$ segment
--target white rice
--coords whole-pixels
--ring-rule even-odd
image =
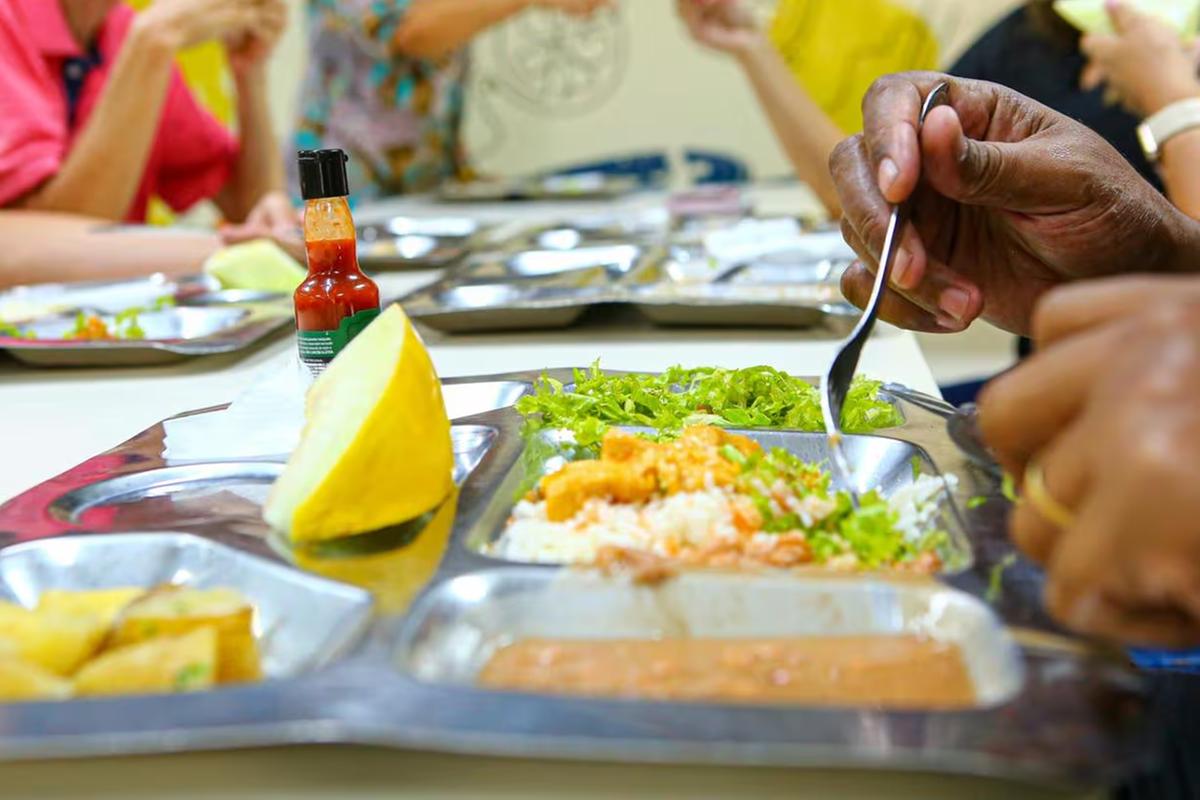
[[[641,504],[620,504],[592,498],[573,519],[560,522],[548,521],[544,502],[521,501],[514,509],[511,521],[501,538],[491,547],[494,555],[511,560],[546,563],[591,563],[601,548],[609,546],[636,550],[666,557],[675,556],[684,545],[697,550],[742,538],[735,525],[731,503],[735,495],[728,489],[711,488],[704,491],[680,493]],[[924,475],[890,495],[888,503],[898,514],[898,527],[912,543],[918,541],[933,528],[946,492],[954,486],[957,478]],[[801,500],[797,511],[818,521],[834,509],[832,505],[814,497]],[[758,533],[756,537],[773,535]]]
[[[906,540],[913,543],[919,542],[923,537],[938,526],[934,522],[942,507],[942,501],[956,486],[958,481],[957,476],[950,474],[943,479],[932,475],[922,474],[912,483],[902,487],[888,497],[888,504],[897,514],[897,529],[904,533]]]
[[[561,523],[547,520],[545,503],[520,502],[515,508],[508,528],[492,550],[496,556],[520,561],[554,563],[584,563],[593,561],[601,547],[613,546],[670,556],[683,544],[700,547],[739,538],[730,506],[732,495],[724,490],[715,488],[703,491],[680,493],[641,504],[619,504],[597,499],[589,500],[574,518]]]

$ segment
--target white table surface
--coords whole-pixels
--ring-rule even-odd
[[[683,798],[783,797],[794,798],[985,798],[1073,796],[996,783],[935,776],[558,763],[472,758],[356,747],[291,747],[270,750],[0,765],[0,795],[6,797],[185,798],[624,798],[628,797]],[[34,369],[0,356],[0,502],[179,412],[229,402],[258,374],[292,357],[294,337],[286,336],[248,354],[197,360],[173,366],[129,369]],[[641,326],[626,330],[592,327],[558,332],[450,337],[430,332],[426,341],[442,377],[589,364],[599,356],[605,368],[655,371],[673,364],[739,366],[769,364],[796,374],[818,375],[830,360],[837,342],[788,331],[660,330]],[[864,352],[863,372],[932,393],[937,387],[914,337],[885,326]],[[396,296],[435,277],[434,272],[385,275],[380,281],[385,295]],[[523,216],[546,211],[523,205]],[[408,201],[395,208],[413,209]]]

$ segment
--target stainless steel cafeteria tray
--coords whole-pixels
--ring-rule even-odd
[[[363,268],[372,271],[443,268],[465,256],[475,244],[486,236],[489,228],[475,219],[458,216],[424,217],[397,216],[384,220],[360,225],[358,229],[358,257]]]
[[[446,381],[453,406],[481,412],[453,422],[459,497],[416,523],[350,539],[321,554],[289,552],[275,544],[258,516],[263,495],[282,465],[273,461],[170,463],[164,460],[162,424],[0,506],[0,593],[29,603],[40,586],[109,585],[122,580],[157,580],[197,549],[242,569],[186,566],[184,577],[244,584],[260,604],[292,597],[271,620],[310,627],[309,642],[329,634],[304,608],[333,609],[320,597],[333,590],[307,573],[365,587],[374,595],[376,614],[360,637],[329,645],[328,663],[277,674],[261,684],[191,694],[6,705],[0,733],[0,759],[44,758],[302,743],[347,742],[478,754],[649,762],[936,771],[1085,786],[1112,782],[1140,765],[1148,747],[1148,706],[1139,680],[1123,665],[1055,629],[1040,612],[1041,575],[1022,561],[997,574],[1010,557],[997,481],[960,454],[946,432],[948,405],[894,385],[883,390],[904,416],[904,425],[858,440],[889,463],[917,453],[920,469],[959,476],[952,513],[960,522],[962,557],[935,579],[815,574],[695,572],[652,588],[590,571],[506,562],[480,552],[503,524],[514,488],[523,479],[525,442],[512,403],[531,388],[535,372]],[[522,635],[793,635],[917,631],[966,646],[978,707],[957,711],[890,711],[859,707],[825,708],[608,700],[487,691],[472,685],[477,665],[496,646]],[[821,435],[782,431],[751,432],[811,455],[821,453]],[[340,631],[349,636],[363,607],[351,588],[342,588]],[[295,575],[287,592],[267,587],[251,574]],[[879,468],[877,482],[904,481],[905,469]],[[221,407],[175,418],[197,424]],[[991,498],[981,507],[964,499],[978,493]],[[569,384],[569,370],[549,374]]]
[[[147,278],[113,281],[23,286],[0,293],[0,321],[7,322],[0,330],[0,347],[25,363],[42,366],[124,366],[161,364],[193,357],[220,354],[243,350],[293,325],[292,299],[285,294],[220,289],[216,282],[203,276],[172,280],[159,275]],[[88,339],[68,338],[79,313],[100,318],[111,331],[117,329],[118,316],[138,308],[137,322],[144,334],[139,338]]]
[[[484,179],[462,182],[454,181],[442,184],[437,194],[439,199],[446,202],[486,202],[548,200],[560,201],[571,200],[605,200],[618,198],[636,192],[641,185],[634,178],[593,173],[571,175]]]
[[[608,304],[630,306],[655,324],[667,325],[822,328],[842,334],[859,313],[843,300],[837,280],[847,263],[786,253],[764,256],[733,264],[712,266],[701,245],[651,245],[628,243],[595,243],[568,249],[543,248],[478,254],[463,261],[443,278],[404,297],[401,301],[411,317],[439,330],[454,333],[523,329],[549,329],[570,326],[590,308]]]

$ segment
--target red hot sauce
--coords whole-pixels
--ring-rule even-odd
[[[340,149],[300,152],[301,189],[305,200],[304,223],[308,276],[294,294],[300,358],[315,374],[319,374],[340,351],[381,312],[378,286],[360,270],[356,255],[356,235],[346,196],[348,192],[345,166],[346,156]]]

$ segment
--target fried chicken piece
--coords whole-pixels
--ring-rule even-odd
[[[548,520],[557,522],[569,520],[579,512],[590,498],[609,498],[617,502],[631,503],[644,501],[653,496],[657,488],[653,474],[637,470],[624,463],[595,460],[569,463],[562,469],[542,479],[541,491],[546,503],[546,513]]]
[[[547,518],[552,521],[564,521],[571,518],[592,498],[604,498],[620,503],[644,502],[657,494],[668,495],[683,492],[701,491],[734,483],[742,468],[723,456],[721,451],[728,444],[746,456],[761,450],[753,440],[710,426],[692,426],[684,430],[677,440],[657,443],[612,428],[604,437],[600,460],[572,462],[557,472],[543,478],[539,488],[546,501]]]

